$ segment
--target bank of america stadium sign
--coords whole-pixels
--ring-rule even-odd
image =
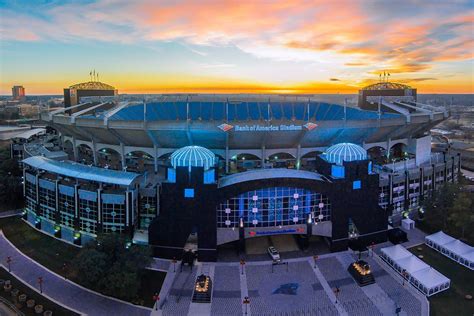
[[[310,131],[316,128],[319,125],[309,122],[303,125],[293,125],[295,124],[287,125],[283,124],[279,125],[261,125],[257,124],[251,125],[232,125],[225,123],[218,126],[218,128],[225,132],[232,130],[236,132],[262,132],[285,131],[299,131],[306,130]]]

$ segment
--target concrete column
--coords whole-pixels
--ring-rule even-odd
[[[301,146],[302,145],[298,144],[297,149],[296,160],[297,158],[296,163],[296,165],[298,170],[300,169],[301,157]]]
[[[124,145],[121,141],[120,145],[120,149],[121,159],[122,170],[125,170],[126,166],[126,163],[124,151]]]
[[[95,140],[92,140],[92,145],[94,165],[97,166],[98,164],[98,160],[96,148],[96,144]]]
[[[229,171],[229,148],[230,147],[226,146],[225,151],[225,172],[228,173]]]
[[[79,157],[78,156],[77,147],[76,140],[76,139],[73,135],[72,139],[73,147],[73,153],[74,159],[77,163]]]
[[[261,168],[264,168],[265,162],[266,153],[266,149],[264,145],[262,148]]]
[[[153,149],[154,147],[154,171],[156,175],[158,172],[158,149],[156,145],[154,143]]]

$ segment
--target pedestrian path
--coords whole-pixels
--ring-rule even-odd
[[[102,316],[105,315],[124,316],[128,315],[133,316],[149,315],[151,311],[149,308],[138,306],[97,293],[80,286],[45,268],[22,253],[7,240],[0,229],[0,262],[4,263],[9,255],[11,258],[11,273],[16,277],[33,288],[38,288],[37,277],[43,277],[43,294],[50,299],[58,304],[82,314]]]

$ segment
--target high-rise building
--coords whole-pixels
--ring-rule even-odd
[[[23,86],[13,86],[12,89],[12,99],[14,100],[21,101],[25,99],[26,98],[25,94],[25,90]]]

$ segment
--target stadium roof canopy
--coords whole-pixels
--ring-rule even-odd
[[[216,161],[216,157],[214,153],[207,149],[203,147],[199,146],[186,146],[175,151],[171,156],[171,163],[174,168],[181,166],[190,167],[202,167],[206,170],[215,165]]]
[[[85,82],[76,84],[69,87],[69,89],[84,90],[115,90],[115,88],[114,87],[104,83],[96,81],[88,81],[90,82]]]
[[[22,162],[31,167],[67,177],[91,181],[102,183],[113,184],[121,186],[130,186],[140,175],[135,173],[111,170],[97,167],[92,167],[68,161],[58,161],[39,156],[35,156],[24,159]]]
[[[29,139],[33,136],[46,132],[46,129],[44,128],[37,128],[29,130],[16,135],[12,138],[19,138],[27,140]]]
[[[399,83],[387,82],[379,82],[365,87],[361,90],[392,90],[409,89],[413,89],[409,86],[404,84]]]
[[[137,104],[130,104],[113,113],[109,119],[113,120],[150,121],[170,121],[191,120],[196,121],[223,120],[230,121],[283,120],[314,120],[318,121],[345,120],[358,120],[379,119],[379,114],[374,111],[368,111],[336,104],[303,100],[297,102],[280,100],[238,101],[229,101],[216,99],[198,100],[175,97],[169,97],[160,102],[152,102]],[[391,113],[382,113],[380,118],[399,118],[401,114]]]
[[[340,143],[330,147],[326,150],[325,155],[326,160],[332,163],[342,164],[343,161],[350,162],[348,161],[367,160],[367,151],[360,146],[355,144],[349,143]]]

